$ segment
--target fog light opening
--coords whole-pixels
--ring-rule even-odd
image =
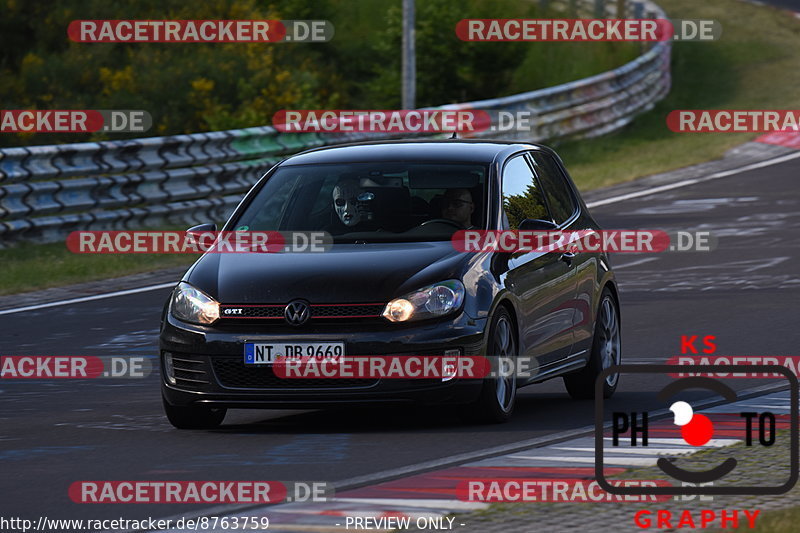
[[[172,385],[176,385],[176,382],[173,364],[172,355],[171,353],[164,353],[164,364],[166,376],[168,383]]]
[[[443,365],[441,382],[445,382],[449,381],[453,379],[457,376],[457,372],[458,364],[448,364]],[[444,357],[448,358],[459,357],[461,356],[461,348],[457,349],[452,349],[444,351]]]

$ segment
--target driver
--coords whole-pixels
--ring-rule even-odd
[[[472,195],[468,188],[456,188],[454,189],[448,189],[444,195],[442,207],[442,218],[448,219],[456,222],[466,229],[471,229],[474,227],[471,220],[474,209],[474,205]]]
[[[362,191],[357,178],[342,178],[333,189],[333,197],[334,207],[339,219],[345,226],[350,227],[358,225],[362,218],[362,214],[358,204],[358,198]]]

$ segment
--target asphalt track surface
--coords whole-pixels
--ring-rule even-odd
[[[464,425],[447,410],[415,409],[332,411],[232,411],[219,431],[176,431],[167,423],[161,411],[158,375],[141,380],[3,380],[0,384],[0,495],[0,515],[33,518],[43,515],[58,518],[136,518],[197,514],[202,505],[80,505],[69,500],[68,485],[79,480],[273,480],[338,481],[582,427],[592,423],[592,401],[570,401],[560,379],[527,388],[520,392],[516,414],[510,423],[497,426]],[[612,257],[621,289],[624,361],[661,363],[679,352],[680,335],[715,335],[719,354],[754,355],[798,355],[800,282],[800,197],[796,194],[800,159],[595,208],[591,211],[605,228],[710,231],[720,239],[715,251],[632,255],[619,253]],[[159,313],[169,288],[123,296],[2,316],[1,355],[115,355],[156,357]],[[609,406],[622,409],[655,407],[653,391],[661,387],[647,377],[626,376]],[[729,380],[736,387],[753,386],[749,381]]]

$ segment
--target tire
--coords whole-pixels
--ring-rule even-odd
[[[516,372],[512,371],[510,376],[504,377],[500,371],[497,377],[485,379],[478,400],[465,406],[462,412],[465,419],[469,421],[483,423],[503,423],[509,420],[513,412],[517,387]],[[508,358],[516,357],[517,342],[514,324],[509,313],[506,308],[501,306],[497,310],[489,330],[487,345],[487,355]],[[492,368],[496,373],[500,368],[500,364],[496,365],[493,360]]]
[[[223,408],[217,409],[193,406],[183,407],[170,405],[166,400],[162,398],[164,411],[169,421],[175,428],[182,429],[212,429],[218,427],[222,422],[228,410]]]
[[[590,357],[586,367],[577,372],[564,376],[564,382],[569,395],[574,399],[593,399],[595,394],[595,381],[602,371],[614,364],[621,364],[621,335],[619,313],[616,301],[612,293],[608,288],[604,288],[600,299],[593,337]],[[614,374],[607,377],[603,385],[603,398],[610,398],[616,390],[619,380],[619,374]]]

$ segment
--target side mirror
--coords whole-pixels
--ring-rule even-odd
[[[215,223],[206,223],[198,225],[192,227],[187,230],[186,229],[187,233],[197,233],[212,232],[216,231],[217,227]]]
[[[519,223],[519,231],[550,231],[557,230],[558,226],[551,221],[539,219],[525,219]]]
[[[202,234],[210,232],[215,232],[217,228],[216,223],[206,223],[204,224],[196,225],[186,230],[187,235],[186,236],[187,241],[192,243],[196,245],[200,244],[196,241],[201,238],[202,238]]]

